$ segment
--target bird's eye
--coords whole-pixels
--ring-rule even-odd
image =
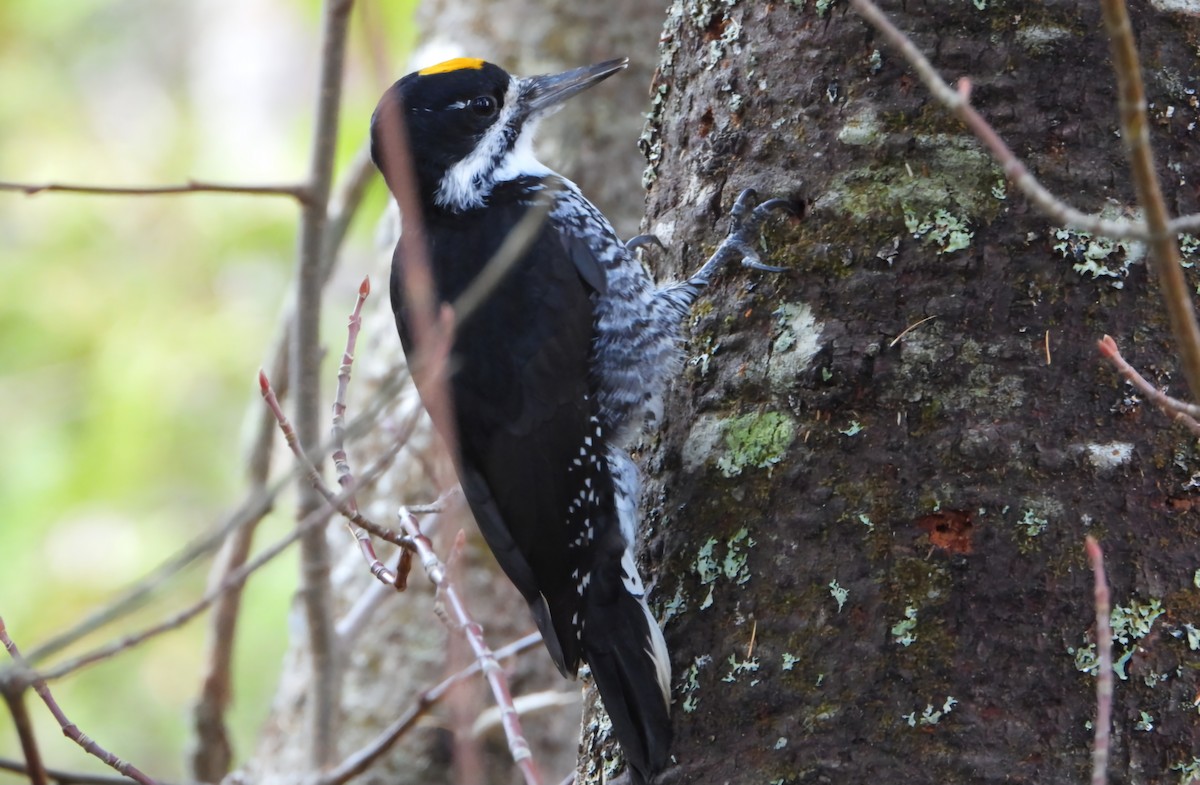
[[[476,114],[483,117],[489,117],[496,113],[498,105],[494,97],[488,95],[485,95],[474,98],[469,105],[471,110]]]

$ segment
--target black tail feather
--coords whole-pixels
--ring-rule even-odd
[[[627,762],[634,785],[643,785],[666,767],[669,761],[672,732],[669,714],[669,666],[661,635],[643,600],[618,584],[613,592],[593,591],[590,595],[600,601],[587,603],[583,638],[584,655]]]

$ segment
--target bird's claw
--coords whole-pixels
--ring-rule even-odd
[[[744,256],[741,262],[742,266],[755,270],[772,273],[780,273],[785,272],[787,268],[779,266],[768,265],[748,256]]]
[[[742,254],[741,264],[745,267],[761,271],[775,273],[784,272],[787,268],[763,264],[753,245],[763,222],[774,211],[783,211],[796,216],[799,212],[796,204],[786,199],[776,198],[770,199],[752,207],[753,203],[757,196],[755,189],[747,188],[740,193],[731,210],[732,221],[729,233],[729,237]]]
[[[661,250],[665,252],[667,249],[658,237],[653,234],[640,234],[633,237],[625,243],[626,249],[633,254],[637,249],[651,245],[656,246]]]
[[[759,239],[759,230],[764,220],[774,211],[785,210],[792,214],[800,213],[796,204],[784,199],[770,199],[755,206],[757,192],[750,187],[739,194],[730,212],[731,225],[727,235],[716,251],[700,269],[687,280],[693,286],[707,286],[719,270],[735,258],[740,258],[743,266],[760,271],[774,273],[784,272],[786,268],[768,265],[763,263],[755,247]]]

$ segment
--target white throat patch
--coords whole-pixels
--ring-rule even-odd
[[[520,94],[520,81],[512,79],[505,95],[504,106],[496,120],[469,155],[450,168],[443,177],[435,194],[435,204],[456,210],[466,210],[483,206],[495,182],[511,180],[524,175],[542,177],[552,172],[537,160],[531,148],[537,124],[535,117],[527,120],[518,137],[510,146],[509,137]]]

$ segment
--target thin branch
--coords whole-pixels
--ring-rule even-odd
[[[300,439],[309,445],[319,442],[320,376],[321,351],[319,329],[322,306],[322,265],[336,146],[349,15],[352,5],[351,0],[324,0],[321,29],[321,60],[308,186],[311,198],[302,211],[296,272],[296,303],[292,334],[291,381],[296,425]],[[312,763],[318,770],[334,764],[336,752],[336,728],[340,699],[340,675],[330,585],[330,559],[324,530],[314,528],[301,539],[301,588],[312,667],[309,713]],[[297,518],[303,519],[321,507],[319,496],[312,488],[301,486],[298,493]]]
[[[416,722],[444,697],[452,687],[481,670],[481,662],[477,660],[438,684],[419,693],[414,704],[368,744],[348,757],[336,767],[320,777],[314,785],[340,785],[365,771],[382,755],[415,726]],[[534,632],[495,651],[494,656],[498,661],[535,647],[542,639],[540,633]]]
[[[44,770],[49,779],[64,785],[128,785],[128,778],[121,776],[68,771],[60,769],[48,768]],[[28,773],[28,766],[24,763],[0,757],[0,770],[23,774]],[[158,785],[169,785],[160,780]]]
[[[398,275],[404,280],[404,296],[413,351],[407,358],[408,365],[436,430],[453,453],[457,450],[457,436],[445,371],[453,334],[454,315],[449,306],[439,303],[429,262],[421,205],[416,190],[416,179],[403,109],[396,94],[388,90],[376,110],[377,129],[373,135],[379,146],[376,153],[382,174],[397,203],[403,224],[393,262],[393,275]]]
[[[127,777],[145,785],[158,785],[155,781],[131,764],[110,753],[81,731],[65,714],[54,698],[45,680],[33,673],[16,645],[8,635],[3,619],[0,617],[0,641],[25,677],[59,724],[64,734],[87,752]]]
[[[541,779],[529,746],[523,734],[519,717],[514,707],[507,680],[495,657],[486,644],[481,626],[472,618],[454,585],[449,581],[445,567],[438,558],[429,540],[421,531],[415,518],[408,509],[402,508],[398,514],[402,528],[413,540],[425,572],[436,587],[459,631],[465,636],[491,688],[495,700],[501,708],[503,725],[512,757],[523,775],[527,785],[539,785]]]
[[[334,450],[332,456],[338,481],[346,497],[346,509],[354,517],[361,517],[354,493],[354,480],[349,464],[345,447],[345,429],[346,395],[349,385],[357,338],[361,328],[361,310],[370,292],[369,278],[364,277],[348,324],[346,345],[339,369],[338,380],[333,407],[331,434]],[[401,560],[396,571],[389,570],[377,556],[369,535],[364,529],[357,528],[348,520],[347,527],[356,540],[372,574],[382,582],[393,585],[397,590],[403,590],[407,582],[407,575],[403,570],[405,564]]]
[[[1148,244],[1177,343],[1184,374],[1193,399],[1200,400],[1200,330],[1181,266],[1177,240],[1168,225],[1169,219],[1151,148],[1144,90],[1137,49],[1125,3],[1121,0],[1100,0],[1109,37],[1118,85],[1122,137],[1127,147],[1135,189],[1149,229]]]
[[[333,188],[329,198],[327,224],[325,232],[322,256],[322,283],[327,282],[338,258],[339,251],[351,224],[361,205],[370,184],[379,174],[370,157],[370,141],[368,137],[360,146]]]
[[[1123,377],[1149,400],[1156,405],[1170,418],[1181,423],[1196,435],[1200,437],[1200,406],[1179,400],[1168,395],[1147,380],[1122,357],[1114,340],[1106,334],[1097,344],[1100,353]]]
[[[274,415],[287,443],[297,460],[298,465],[316,493],[323,498],[332,510],[338,512],[349,521],[386,541],[398,546],[408,548],[413,547],[407,537],[393,530],[382,527],[364,516],[348,503],[349,493],[338,494],[330,489],[309,457],[297,433],[283,411],[274,393],[269,380],[264,373],[260,371],[259,380],[261,392],[266,403]]]
[[[477,308],[490,296],[536,239],[554,203],[558,189],[547,183],[547,190],[541,194],[542,198],[536,205],[528,209],[517,224],[507,233],[501,245],[485,265],[452,305],[456,329],[466,322]]]
[[[13,191],[32,196],[48,192],[68,193],[82,195],[123,196],[150,196],[207,193],[234,194],[257,196],[283,196],[292,198],[302,204],[307,204],[311,197],[308,188],[303,184],[287,185],[247,185],[196,180],[189,180],[185,183],[177,185],[140,186],[116,186],[58,183],[25,183],[9,181],[0,181],[0,191]]]
[[[1113,683],[1112,654],[1112,635],[1110,617],[1110,597],[1105,575],[1102,552],[1096,540],[1090,534],[1086,539],[1086,551],[1094,573],[1094,599],[1096,622],[1096,637],[1098,657],[1097,696],[1097,715],[1095,723],[1092,756],[1093,764],[1091,785],[1106,785],[1110,742]]]
[[[0,691],[7,705],[22,748],[22,754],[26,763],[26,769],[31,785],[46,785],[47,777],[33,725],[30,719],[25,701],[26,681],[16,674],[10,674],[0,682]]]

